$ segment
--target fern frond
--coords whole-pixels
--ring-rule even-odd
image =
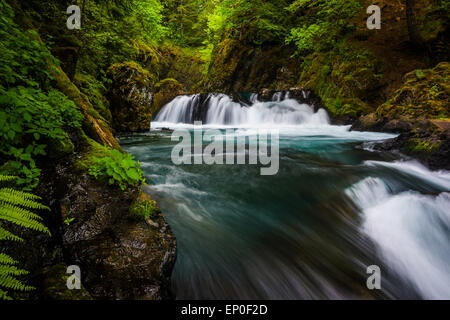
[[[8,188],[2,188],[0,191],[0,202],[12,204],[31,209],[43,209],[50,210],[47,206],[41,204],[33,199],[40,199],[37,196],[24,192]]]
[[[8,296],[6,291],[3,291],[1,288],[0,290],[0,300],[13,300],[12,298]]]
[[[0,264],[0,278],[3,277],[7,277],[5,276],[12,275],[17,276],[24,275],[30,273],[27,271],[22,269],[18,269],[17,267],[9,265],[6,265]]]
[[[10,289],[20,291],[29,291],[34,289],[34,287],[25,285],[22,282],[11,275],[5,275],[0,273],[0,287],[7,288],[5,289]]]
[[[0,241],[3,240],[7,240],[11,241],[22,242],[23,240],[23,239],[17,236],[5,229],[1,227],[1,223],[0,225]],[[1,264],[1,260],[0,258],[0,262]]]
[[[5,254],[1,253],[0,254],[0,264],[6,264],[13,265],[18,263],[19,262],[15,260],[9,256]]]
[[[4,187],[0,189],[0,240],[19,241],[24,240],[2,227],[1,220],[5,220],[20,226],[42,232],[51,235],[49,229],[41,223],[42,217],[26,209],[42,209],[51,210],[47,207],[37,202],[41,198],[35,195],[9,188]],[[17,277],[29,273],[15,266],[18,262],[6,254],[0,253],[0,300],[13,300],[8,294],[8,290],[27,291],[34,290],[34,287],[23,284]],[[16,177],[0,175],[0,183],[4,182],[13,181]]]
[[[7,182],[9,182],[17,179],[17,177],[15,176],[1,175],[0,173],[0,183]]]
[[[42,217],[31,212],[25,209],[21,208],[8,204],[0,204],[0,219],[6,220],[16,224],[23,227],[28,228],[45,233],[51,236],[51,234],[48,228],[44,226],[41,222],[36,220],[42,220]]]
[[[42,198],[38,196],[30,193],[18,190],[11,188],[7,188],[5,187],[0,189],[0,192],[3,191],[13,197],[23,198],[24,199],[39,200]]]
[[[14,215],[17,215],[24,218],[34,220],[42,220],[42,217],[24,208],[21,208],[12,204],[6,203],[0,201],[0,218],[1,220],[3,215],[13,215],[13,213],[8,213],[14,211]]]

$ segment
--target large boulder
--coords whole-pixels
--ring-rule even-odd
[[[135,62],[127,62],[112,65],[108,69],[107,74],[111,81],[108,96],[110,103],[112,118],[112,125],[114,129],[120,132],[139,132],[148,131],[152,117],[151,106],[152,106],[154,87],[154,76]]]
[[[85,164],[90,157],[99,156],[88,147],[79,157],[64,161],[46,169],[46,177],[41,183],[39,189],[45,191],[45,203],[51,203],[53,221],[47,224],[51,227],[53,243],[46,243],[49,253],[51,248],[58,248],[58,257],[48,264],[59,263],[79,266],[81,270],[81,283],[90,295],[82,298],[107,299],[149,299],[153,300],[173,298],[170,289],[170,278],[176,258],[176,241],[162,213],[157,209],[150,217],[135,211],[146,208],[135,204],[150,201],[154,203],[139,187],[129,187],[123,191],[118,187],[104,184],[85,173]],[[57,290],[61,285],[48,277],[48,272],[43,272],[41,288],[45,291],[44,298],[51,290],[51,297],[56,299],[65,293]]]

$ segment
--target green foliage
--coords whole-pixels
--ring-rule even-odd
[[[107,90],[103,82],[98,80],[94,77],[90,75],[82,73],[84,74],[76,74],[75,76],[74,83],[80,90],[85,97],[93,106],[95,110],[90,110],[90,112],[95,113],[94,118],[98,118],[103,117],[106,121],[110,122],[112,118],[111,112],[109,108],[109,102],[105,95]],[[105,83],[109,83],[109,79],[105,79]]]
[[[0,188],[0,240],[5,241],[23,241],[23,239],[12,233],[4,228],[2,221],[18,225],[24,228],[35,230],[50,235],[50,231],[42,223],[42,217],[30,211],[31,209],[36,210],[49,210],[49,208],[39,203],[40,197],[32,194],[6,187]],[[16,277],[29,273],[26,270],[18,269],[15,265],[19,263],[6,254],[0,253],[0,300],[5,299],[11,299],[8,294],[7,290],[26,291],[31,291],[33,287],[25,285]],[[16,177],[0,175],[0,183],[11,182]]]
[[[130,154],[121,152],[117,150],[108,148],[109,155],[101,158],[95,157],[93,159],[94,164],[89,167],[89,174],[98,179],[106,179],[110,185],[117,184],[123,191],[129,186],[136,186],[146,182],[140,167],[140,163],[134,161],[134,157]]]
[[[207,31],[208,17],[213,10],[216,1],[212,0],[162,0],[163,8],[163,23],[167,28],[167,37],[173,41],[178,45],[183,46],[187,46],[198,47],[202,45],[207,35]]]
[[[210,42],[216,44],[227,38],[243,41],[248,43],[259,44],[269,42],[282,43],[286,32],[285,24],[286,16],[283,8],[287,6],[290,1],[282,0],[272,0],[268,1],[260,0],[224,0],[216,5],[214,12],[208,16],[208,30]]]
[[[58,140],[67,140],[67,135],[63,127],[80,127],[83,117],[73,102],[60,92],[50,86],[51,79],[49,66],[57,63],[45,46],[39,42],[35,32],[21,32],[13,21],[13,13],[10,7],[2,0],[0,0],[0,7],[2,14],[0,21],[0,49],[2,53],[0,57],[0,156],[9,159],[8,164],[3,166],[3,170],[19,176],[16,182],[27,190],[31,190],[37,185],[40,172],[35,163],[35,157],[45,155],[47,145]]]
[[[10,6],[4,0],[0,0],[0,10],[2,14],[0,21],[0,53],[0,83],[9,88],[13,86],[20,85],[36,88],[48,88],[51,79],[48,67],[48,62],[56,63],[56,61],[44,45],[39,42],[37,33],[34,31],[21,32],[13,21],[14,14]]]
[[[68,226],[76,219],[74,218],[67,218],[64,220],[64,224],[67,226]]]
[[[419,153],[430,153],[435,150],[438,149],[442,142],[440,141],[431,141],[424,139],[412,138],[414,139],[410,139],[409,144],[409,148],[410,148],[412,152]]]
[[[329,48],[337,41],[339,41],[349,31],[353,29],[350,20],[362,7],[360,1],[356,0],[349,0],[345,1],[339,0],[296,0],[286,8],[288,13],[298,17],[294,23],[301,27],[294,27],[290,30],[290,34],[286,38],[286,43],[291,44],[295,44],[297,48],[297,54],[303,54],[311,51],[315,48],[317,50]]]
[[[133,203],[130,207],[130,214],[131,218],[138,220],[144,219],[145,220],[150,219],[154,217],[160,212],[160,210],[157,206],[155,201],[150,199],[145,199],[144,197],[140,197],[135,201]]]
[[[297,50],[300,52],[310,51],[315,48],[316,43],[316,39],[318,39],[322,36],[324,31],[320,25],[315,24],[311,24],[311,25],[298,28],[291,29],[291,34],[287,38],[286,42],[289,43],[293,42],[297,46]]]
[[[151,44],[155,44],[159,43],[166,33],[166,29],[162,24],[162,16],[161,12],[163,8],[159,0],[144,0],[112,1],[107,5],[102,1],[90,1],[86,0],[83,26],[80,32],[79,37],[83,44],[78,65],[78,69],[86,73],[95,74],[100,79],[105,78],[105,70],[112,64],[129,60],[135,53],[133,46],[135,42],[139,41]]]

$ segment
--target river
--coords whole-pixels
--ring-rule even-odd
[[[150,184],[146,189],[159,204],[178,241],[178,256],[172,278],[173,291],[178,299],[394,299],[401,298],[450,299],[450,172],[432,172],[413,160],[408,160],[399,155],[374,151],[372,147],[375,142],[395,137],[391,134],[349,131],[349,126],[330,126],[326,112],[285,97],[274,95],[273,101],[261,102],[252,94],[249,104],[234,102],[227,95],[215,94],[208,97],[207,108],[200,117],[206,129],[217,128],[219,138],[227,141],[254,136],[257,132],[275,130],[279,133],[279,169],[276,175],[260,175],[262,165],[248,164],[233,165],[221,164],[172,164],[171,153],[178,141],[172,141],[170,132],[161,128],[186,129],[193,137],[197,129],[192,123],[198,108],[198,96],[180,96],[163,108],[152,123],[149,133],[121,135],[119,141],[124,149],[137,157]],[[367,266],[378,265],[381,272],[381,290],[367,288]],[[210,138],[205,136],[202,143],[207,146]]]

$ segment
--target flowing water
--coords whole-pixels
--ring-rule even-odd
[[[234,102],[226,95],[212,94],[202,101],[199,95],[178,97],[161,110],[148,133],[120,136],[120,144],[139,160],[150,183],[148,190],[159,203],[178,241],[178,256],[172,279],[174,291],[178,299],[323,299],[420,298],[429,299],[450,299],[450,173],[430,171],[413,161],[404,161],[398,156],[371,151],[373,142],[394,137],[387,134],[349,131],[349,126],[331,126],[324,110],[315,111],[307,105],[298,103],[287,96],[275,95],[271,102],[259,102],[257,96],[252,95],[248,104]],[[162,128],[187,128],[194,134],[193,120],[202,120],[206,128],[219,128],[224,140],[253,136],[257,130],[278,128],[280,135],[280,160],[278,175],[260,176],[260,165],[173,165],[170,156],[176,141],[171,141],[171,134]],[[366,268],[375,264],[381,269],[381,290],[368,290]],[[226,132],[226,128],[236,128],[232,133]]]

